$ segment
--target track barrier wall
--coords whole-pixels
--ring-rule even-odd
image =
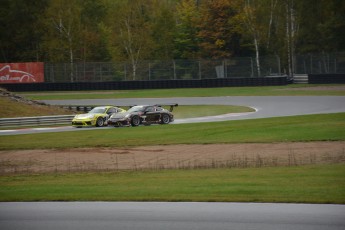
[[[345,82],[345,74],[309,74],[308,77],[308,82],[311,84],[344,84]]]
[[[161,80],[139,81],[123,81],[101,82],[76,82],[40,83],[11,84],[0,84],[0,87],[4,88],[12,92],[35,91],[68,91],[91,90],[124,90],[147,89],[158,89],[181,88],[202,88],[221,87],[244,86],[267,86],[288,85],[287,76],[269,76],[271,77],[253,78],[224,78],[210,79],[188,80]]]

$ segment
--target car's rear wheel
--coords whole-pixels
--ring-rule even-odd
[[[162,114],[161,120],[161,124],[168,124],[170,122],[170,118],[168,114]]]
[[[104,125],[104,121],[102,117],[99,117],[96,122],[96,126],[98,127],[102,127]]]
[[[140,117],[136,115],[134,115],[131,120],[131,125],[134,126],[139,126],[140,124]]]

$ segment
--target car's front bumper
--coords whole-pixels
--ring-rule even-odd
[[[130,119],[128,118],[111,118],[109,119],[108,120],[108,125],[114,126],[117,127],[126,126],[130,126]]]
[[[77,127],[82,127],[95,126],[96,122],[95,120],[91,119],[73,119],[72,122],[72,126]]]

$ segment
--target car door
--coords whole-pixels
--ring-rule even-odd
[[[115,113],[117,113],[117,109],[115,107],[111,107],[107,110],[106,114],[109,115],[105,118],[107,119],[110,118],[111,115]]]
[[[113,112],[114,114],[114,108],[111,107],[109,108],[104,112],[108,115],[111,116],[112,114]]]
[[[159,120],[159,114],[154,106],[148,106],[145,110],[146,121],[149,122],[157,122],[155,121]]]

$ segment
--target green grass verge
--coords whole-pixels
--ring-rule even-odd
[[[74,114],[73,113],[73,112],[61,108],[57,106],[46,106],[34,104],[27,104],[11,100],[8,98],[0,96],[0,107],[1,108],[0,118],[26,117],[37,116],[62,115]]]
[[[345,198],[345,164],[321,165],[290,167],[264,168],[229,169],[181,170],[146,171],[140,171],[109,173],[88,173],[66,174],[32,175],[0,176],[0,201],[196,201],[229,202],[283,202],[306,203],[330,203],[345,204]]]
[[[293,84],[295,85],[277,86],[249,87],[232,87],[210,88],[164,89],[140,90],[119,90],[97,91],[76,91],[72,92],[68,91],[62,92],[58,92],[54,91],[50,92],[26,92],[18,93],[34,100],[61,100],[76,99],[103,99],[126,98],[145,98],[178,97],[207,97],[230,96],[308,96],[340,95],[345,96],[345,90],[340,90],[315,88],[311,90],[311,87],[324,86],[328,87],[333,85],[321,85],[299,84]],[[342,86],[340,84],[334,86]]]
[[[332,141],[345,140],[345,113],[338,113],[334,114],[329,114],[311,115],[244,120],[190,124],[145,126],[90,130],[86,129],[75,132],[67,132],[47,133],[31,134],[11,136],[0,136],[0,150],[23,149],[67,148],[88,147],[125,147],[155,145],[190,144],[236,143],[257,142],[282,142],[305,141]]]

